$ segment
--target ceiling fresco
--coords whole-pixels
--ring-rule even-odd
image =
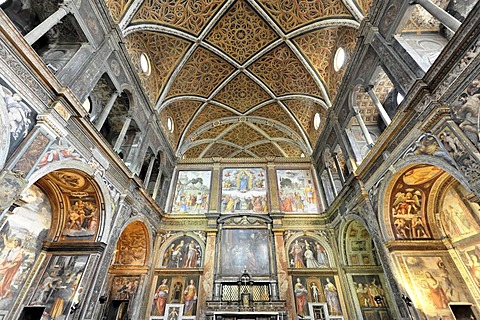
[[[178,157],[191,158],[222,157],[289,157],[310,156],[325,124],[327,110],[332,106],[346,66],[335,72],[333,61],[338,48],[345,50],[347,63],[355,47],[357,30],[371,1],[336,0],[310,1],[255,0],[205,1],[105,0],[113,20],[118,24],[125,38],[125,44],[150,102],[162,119],[162,128]],[[146,54],[150,63],[150,71],[142,71],[140,64],[141,54]],[[314,125],[315,114],[320,115],[320,125]],[[170,130],[165,119],[171,119],[174,125]]]

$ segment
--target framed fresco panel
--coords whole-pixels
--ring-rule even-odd
[[[264,214],[268,212],[266,181],[266,171],[262,168],[242,168],[228,169],[223,169],[222,178],[221,212],[225,214],[250,213]]]
[[[276,170],[280,201],[281,207],[281,211],[285,213],[318,213],[317,194],[311,170],[305,170],[292,169],[288,170]]]
[[[211,182],[211,171],[191,170],[183,170],[178,172],[176,188],[171,209],[172,213],[177,213],[200,214],[208,212],[209,201]]]
[[[269,238],[267,229],[224,229],[221,234],[220,269],[223,276],[240,276],[246,269],[249,274],[253,276],[269,275],[270,271],[270,249]]]

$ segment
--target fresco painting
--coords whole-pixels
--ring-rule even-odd
[[[388,313],[388,304],[384,289],[378,275],[356,275],[352,276],[354,289],[355,290],[357,302],[362,310],[362,313],[366,319],[391,319]]]
[[[179,171],[175,193],[175,195],[172,206],[172,213],[182,213],[199,214],[208,212],[211,178],[211,171]]]
[[[222,187],[221,210],[222,213],[230,214],[241,213],[251,213],[264,214],[268,212],[266,181],[266,173],[264,168],[237,168],[235,169],[224,169],[222,176]]]
[[[318,213],[317,194],[312,174],[310,170],[276,170],[277,175],[281,207],[281,211],[287,213]]]
[[[465,284],[458,272],[452,260],[447,256],[432,256],[428,257],[414,256],[404,256],[403,258],[409,282],[412,286],[410,296],[416,305],[422,310],[427,320],[436,320],[440,318],[446,320],[453,320],[455,319],[449,307],[449,303],[454,302],[469,302],[471,299],[467,292]],[[412,293],[416,295],[412,298]]]
[[[111,300],[127,300],[134,301],[138,288],[140,277],[138,276],[115,276],[113,280],[110,296]]]
[[[152,308],[151,319],[161,319],[168,320],[172,317],[176,317],[176,319],[195,319],[198,295],[198,276],[168,276],[158,275],[158,278],[152,303]],[[176,311],[172,309],[176,307]]]
[[[50,203],[46,195],[39,187],[32,185],[22,194],[22,199],[25,204],[13,210],[13,214],[4,216],[1,222],[0,237],[0,310],[10,311],[12,305],[18,295],[30,273],[38,255],[51,224],[52,215],[52,211]]]
[[[81,302],[84,294],[83,289],[80,285],[87,261],[89,256],[52,256],[30,301],[30,305],[41,306],[46,306],[41,320],[59,319],[66,319],[70,312],[71,306]]]
[[[302,236],[295,239],[290,245],[288,249],[289,263],[290,268],[326,268],[330,267],[327,253],[323,245],[319,241],[319,240],[312,237],[306,236]]]
[[[220,251],[221,257],[221,273],[225,276],[240,276],[246,269],[249,274],[253,276],[269,275],[270,271],[270,260],[269,255],[270,249],[268,230],[264,229],[224,229],[221,235],[222,238]]]
[[[0,77],[0,108],[7,111],[9,126],[10,140],[9,155],[18,147],[21,141],[25,138],[35,125],[37,114],[19,94],[2,79]]]
[[[292,275],[292,282],[295,304],[295,309],[297,316],[307,318],[311,317],[309,305],[321,303],[326,304],[328,316],[338,319],[343,319],[343,314],[340,297],[335,280],[333,276],[309,277]]]
[[[163,254],[162,267],[167,268],[196,268],[200,267],[202,263],[203,253],[198,241],[193,238],[189,236],[182,236],[177,238],[172,242],[168,245]]]
[[[465,202],[462,199],[465,195],[461,193],[453,187],[450,187],[446,192],[443,200],[441,214],[441,220],[445,233],[450,236],[454,240],[459,240],[477,233],[480,231],[477,224],[474,219],[471,211],[474,206],[476,206],[478,211],[478,205],[470,202]]]

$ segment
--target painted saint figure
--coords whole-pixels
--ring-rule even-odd
[[[426,278],[426,282],[429,289],[431,299],[433,303],[437,309],[444,309],[448,308],[448,304],[449,302],[447,297],[442,287],[440,282],[434,278],[432,274],[426,270],[425,274]]]
[[[303,261],[303,254],[304,254],[302,246],[298,243],[298,240],[295,240],[295,243],[292,245],[290,253],[293,257],[293,266],[296,268],[305,268],[305,265]]]
[[[197,297],[197,290],[193,279],[191,279],[188,286],[185,288],[184,295],[185,306],[184,315],[186,316],[190,316],[194,315],[194,307]]]
[[[161,284],[157,289],[154,297],[155,301],[156,311],[156,315],[163,316],[165,311],[166,300],[168,296],[169,288],[167,284],[168,279],[163,279]]]
[[[21,239],[15,238],[13,241],[13,247],[8,251],[3,260],[0,264],[0,273],[3,277],[0,281],[0,298],[12,297],[11,289],[11,285],[17,273],[20,268],[23,261],[23,248],[21,247],[22,243]],[[7,243],[6,235],[4,233],[4,243]]]
[[[194,268],[196,265],[197,257],[197,253],[195,244],[194,240],[190,240],[192,241],[188,244],[187,255],[183,268],[184,267]]]
[[[306,306],[308,301],[307,296],[308,292],[304,286],[301,282],[300,278],[297,278],[297,282],[295,285],[294,290],[296,303],[297,311],[297,316],[302,315],[302,316],[306,314],[305,311]]]
[[[325,292],[325,295],[330,315],[341,315],[342,313],[340,305],[338,293],[336,288],[334,284],[330,282],[329,278],[326,279],[327,282],[324,288]]]

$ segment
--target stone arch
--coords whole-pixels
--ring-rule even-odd
[[[374,266],[379,265],[376,254],[375,255],[376,250],[368,227],[360,217],[354,215],[349,219],[344,221],[340,228],[341,240],[341,261],[346,265],[354,265],[358,266],[367,265]]]
[[[465,177],[455,168],[444,160],[437,157],[425,155],[416,155],[407,157],[397,162],[386,174],[382,182],[379,187],[378,196],[379,201],[377,205],[381,237],[384,241],[393,240],[395,239],[392,229],[388,227],[392,224],[391,217],[389,217],[389,203],[388,199],[392,194],[395,184],[403,175],[416,166],[433,166],[438,168],[455,179],[468,190],[468,183]],[[438,236],[438,232],[430,235],[430,239],[433,236]]]
[[[169,238],[163,243],[158,252],[160,256],[157,268],[198,268],[203,266],[205,250],[205,242],[200,236],[192,232],[182,233],[178,233]],[[196,253],[195,262],[191,256],[194,249]],[[196,246],[194,247],[189,247],[190,243]],[[181,252],[174,253],[177,249]]]
[[[334,268],[335,266],[335,259],[333,259],[334,254],[330,245],[327,240],[326,235],[323,239],[319,234],[311,232],[304,232],[293,236],[286,240],[285,247],[287,256],[289,259],[289,268]],[[314,246],[311,249],[314,258],[320,266],[311,266],[315,264],[315,263],[310,264],[311,267],[307,266],[308,261],[305,257],[306,245],[305,241],[307,241],[309,245]],[[298,264],[294,256],[295,251],[295,247],[297,242],[301,247],[301,252],[303,259],[302,263],[303,267]],[[326,257],[319,257],[319,254],[322,249],[323,247],[323,251]],[[327,263],[321,263],[323,259]],[[321,248],[316,246],[320,244]]]
[[[90,179],[98,197],[98,206],[99,210],[98,229],[95,236],[94,241],[107,241],[110,236],[110,229],[105,227],[110,225],[112,220],[115,204],[113,195],[116,191],[108,187],[103,180],[100,174],[96,173],[95,169],[83,162],[71,160],[67,160],[65,161],[52,163],[48,164],[34,172],[28,179],[28,183],[27,187],[31,185],[45,176],[57,170],[72,170],[81,173]],[[110,206],[106,204],[111,204]]]

